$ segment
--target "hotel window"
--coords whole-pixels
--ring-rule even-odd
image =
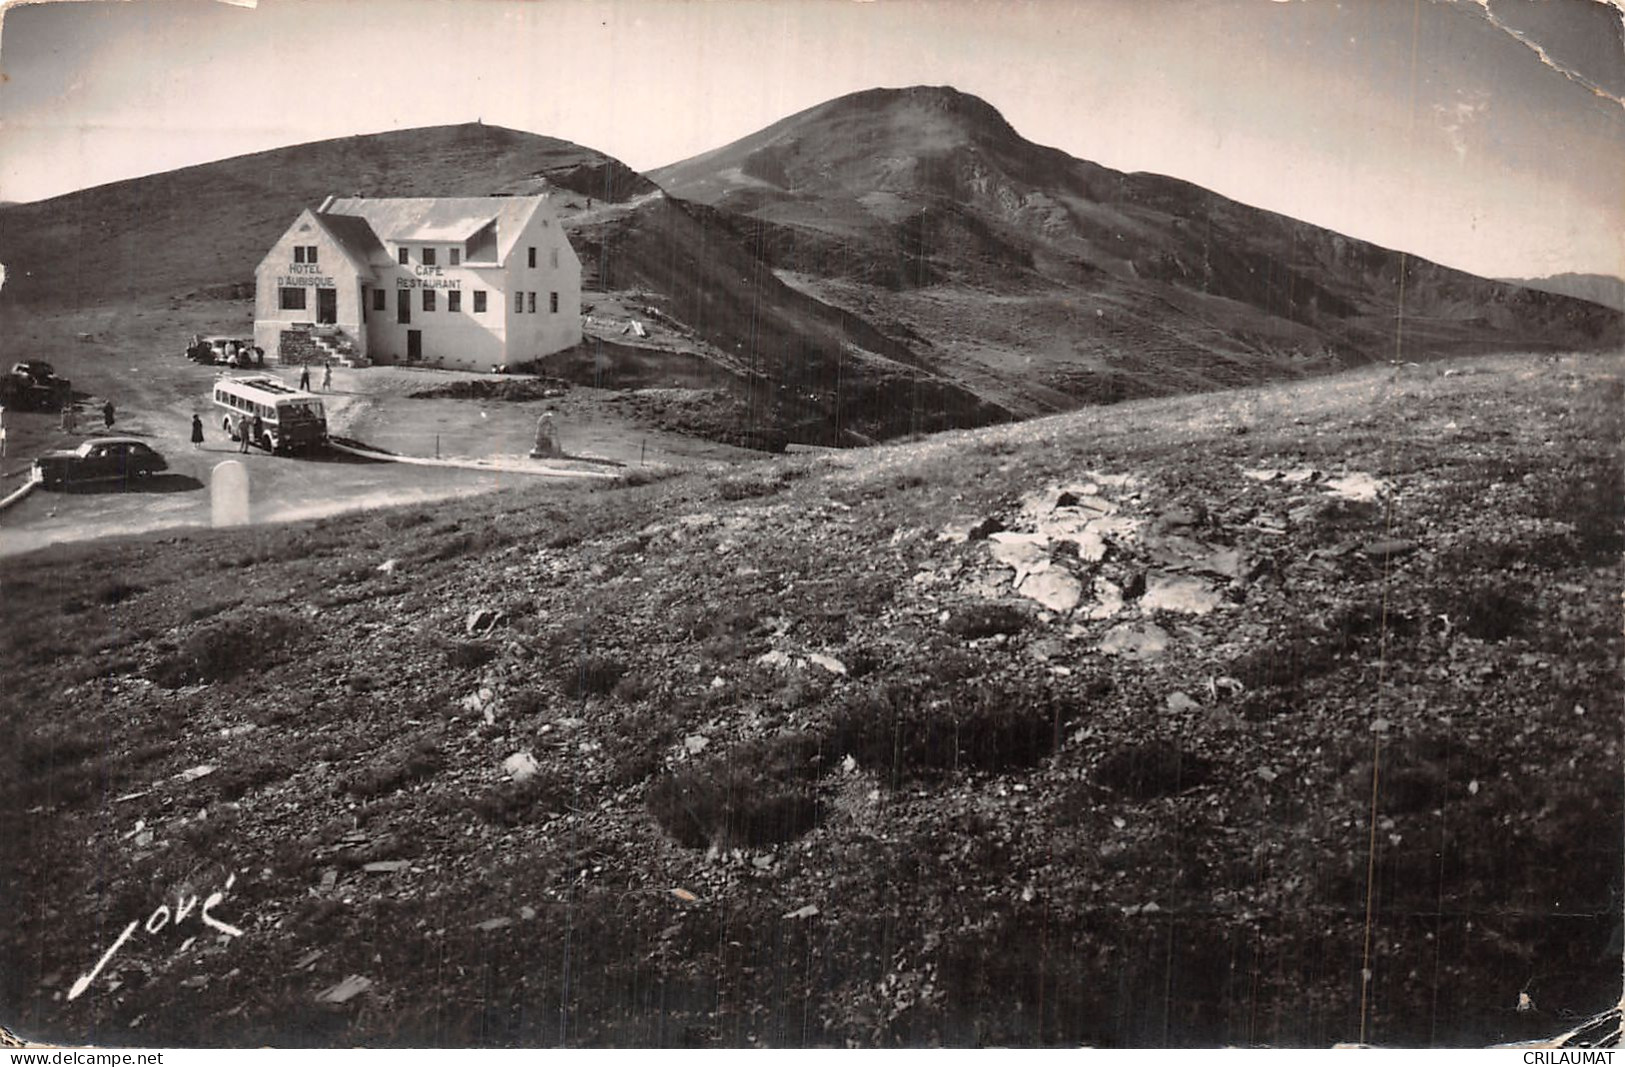
[[[295,288],[283,287],[279,289],[279,305],[281,310],[306,310],[306,288]]]
[[[398,249],[398,260],[401,265],[407,265],[409,261],[409,255],[408,248],[404,246]]]
[[[432,266],[436,264],[436,249],[432,247],[424,247],[421,251],[422,263],[427,266]]]
[[[375,289],[373,292],[373,310],[378,311],[385,311],[387,296],[386,291],[382,289]]]
[[[461,249],[457,248],[452,248],[448,250],[449,258],[449,265],[456,266],[460,265],[461,253]]]
[[[424,289],[422,294],[423,298],[422,303],[422,309],[426,312],[431,312],[436,310],[436,294],[435,290],[429,289]]]
[[[527,294],[528,298],[528,306],[527,311],[530,313],[535,313],[536,309],[536,292],[530,292]]]
[[[486,311],[487,301],[487,293],[483,290],[475,290],[473,294],[473,309],[474,313],[482,313]]]
[[[318,262],[318,246],[306,246],[306,263],[314,264]]]
[[[516,291],[514,309],[515,313],[523,313],[523,303],[524,293]]]
[[[555,247],[550,250],[550,265],[553,269],[557,269],[559,266],[559,249]]]
[[[536,248],[532,246],[528,248],[528,266],[531,268],[535,268],[537,264]]]
[[[305,262],[305,254],[306,246],[295,246],[294,251],[294,263],[301,264]]]
[[[555,291],[549,293],[549,307],[550,313],[556,314],[559,309],[559,294]]]
[[[461,292],[458,290],[448,290],[447,311],[453,313],[461,312]]]

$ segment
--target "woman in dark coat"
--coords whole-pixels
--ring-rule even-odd
[[[191,441],[194,445],[194,449],[200,449],[204,439],[204,432],[201,417],[195,413],[192,420],[191,437]]]

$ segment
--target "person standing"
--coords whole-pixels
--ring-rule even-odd
[[[113,403],[107,399],[102,407],[102,412],[106,429],[111,430],[115,421],[115,409]]]
[[[251,425],[252,436],[251,437],[251,443],[262,446],[264,438],[264,424],[261,415],[256,412]]]
[[[191,440],[195,450],[200,450],[204,441],[204,433],[202,421],[200,415],[194,414],[192,421],[191,434]]]
[[[331,360],[324,362],[324,372],[322,386],[324,392],[330,391],[332,380]]]
[[[250,451],[250,437],[251,427],[248,416],[245,414],[239,417],[238,426],[239,452],[245,454]]]
[[[302,367],[299,383],[299,390],[308,392],[310,385],[310,375],[308,363]]]
[[[7,449],[7,425],[6,414],[4,406],[0,404],[0,458],[5,458]]]
[[[61,429],[64,433],[73,434],[77,432],[76,421],[76,408],[73,402],[65,403],[62,409]]]

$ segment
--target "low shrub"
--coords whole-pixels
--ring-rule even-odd
[[[438,772],[444,766],[444,757],[437,742],[426,738],[417,742],[404,751],[389,752],[371,764],[349,775],[344,782],[346,791],[358,797],[374,797],[395,791],[405,785]]]
[[[225,801],[234,801],[261,786],[285,780],[294,773],[294,768],[289,762],[279,757],[273,756],[244,764],[240,763],[223,767],[208,779],[219,799]]]
[[[838,711],[827,736],[827,744],[838,757],[849,753],[863,766],[885,771],[893,782],[930,774],[959,771],[992,771],[1031,766],[1054,752],[1062,725],[1070,716],[1070,709],[1045,691],[999,688],[983,684],[939,690],[932,686],[893,682],[860,693],[848,699]]]
[[[445,656],[448,666],[461,669],[470,669],[482,666],[495,657],[497,650],[487,642],[479,641],[453,641],[446,647]]]
[[[296,617],[273,611],[261,611],[244,618],[226,620],[192,634],[172,653],[165,656],[154,665],[149,675],[158,684],[174,689],[189,684],[226,682],[257,671],[275,661],[279,654],[294,645],[305,631],[304,625]]]
[[[473,809],[480,818],[497,825],[514,826],[524,821],[539,807],[554,811],[562,810],[568,793],[551,778],[542,774],[537,774],[523,781],[507,781],[477,798],[473,804]]]
[[[588,654],[560,662],[560,680],[567,695],[573,698],[604,695],[614,690],[626,672],[625,665],[613,657],[595,654]]]
[[[949,631],[967,640],[985,638],[1000,634],[1018,634],[1028,623],[1028,613],[1013,605],[994,603],[968,605],[954,612],[945,625]]]
[[[759,847],[793,840],[815,827],[818,816],[816,788],[826,748],[815,734],[795,732],[766,741],[747,744],[664,777],[649,789],[646,805],[659,823],[678,843],[691,848]]]
[[[718,495],[722,500],[732,501],[772,495],[778,492],[784,487],[780,480],[759,475],[741,475],[722,480],[718,486]]]
[[[1211,762],[1185,751],[1171,742],[1157,740],[1119,747],[1104,760],[1095,772],[1095,780],[1105,786],[1134,799],[1147,800],[1180,792],[1205,782],[1211,774]]]

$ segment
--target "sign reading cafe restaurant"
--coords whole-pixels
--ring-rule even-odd
[[[375,363],[416,363],[475,370],[530,360],[580,343],[580,263],[547,196],[459,198],[328,198],[319,208],[302,211],[257,268],[255,341],[268,355],[287,363],[340,357]]]

